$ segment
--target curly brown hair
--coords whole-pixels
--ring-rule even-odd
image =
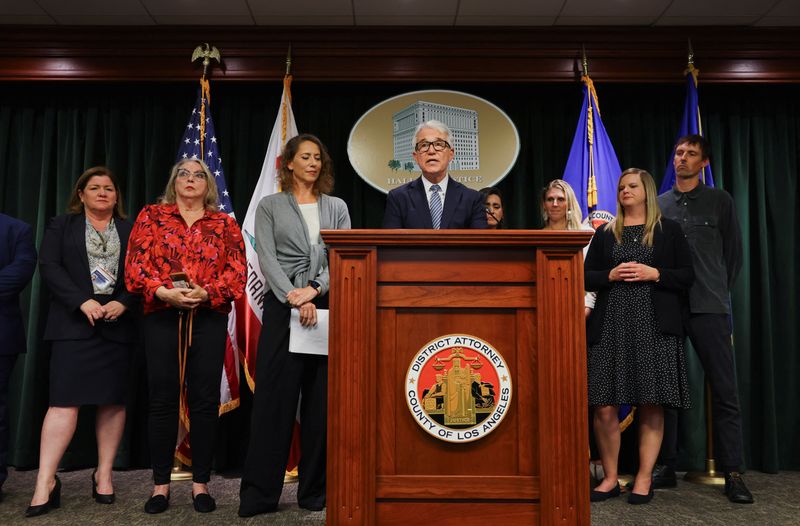
[[[117,200],[113,210],[114,217],[121,218],[126,217],[122,200],[122,195],[117,178],[110,169],[104,166],[96,166],[88,169],[82,173],[77,180],[72,190],[68,202],[67,213],[78,214],[84,213],[84,205],[80,198],[80,194],[84,191],[91,178],[97,176],[107,176],[112,182],[117,195]]]
[[[332,160],[325,146],[320,139],[311,134],[300,134],[289,140],[284,147],[281,155],[278,173],[282,191],[291,191],[294,185],[294,181],[292,171],[288,168],[288,164],[293,160],[298,151],[301,144],[305,142],[311,142],[317,145],[320,151],[321,159],[321,167],[319,175],[314,186],[314,191],[317,193],[329,194],[333,191],[334,183]]]

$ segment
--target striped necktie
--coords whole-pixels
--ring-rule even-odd
[[[440,188],[438,184],[433,184],[429,190],[432,192],[430,200],[430,210],[433,228],[434,229],[440,229],[442,213],[443,209],[441,199],[439,194]]]

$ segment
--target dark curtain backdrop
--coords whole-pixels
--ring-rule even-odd
[[[748,467],[771,471],[800,468],[800,418],[800,367],[798,363],[798,228],[800,137],[800,86],[700,85],[705,130],[713,145],[712,165],[717,184],[733,194],[744,234],[745,264],[733,294],[736,358],[743,413]],[[196,94],[196,84],[68,84],[8,84],[0,88],[0,211],[32,223],[39,243],[49,217],[63,212],[72,184],[86,167],[107,164],[121,177],[126,208],[132,216],[161,193]],[[538,192],[547,180],[562,176],[581,103],[581,85],[429,84],[305,84],[297,79],[293,86],[293,106],[299,130],[317,134],[328,146],[335,161],[336,193],[348,203],[354,228],[380,226],[386,197],[359,179],[347,161],[346,144],[350,129],[363,112],[387,97],[418,89],[456,89],[484,97],[504,109],[519,128],[522,147],[517,164],[499,186],[503,191],[510,228],[539,228]],[[623,167],[635,166],[649,170],[660,181],[668,160],[682,109],[684,88],[678,83],[669,86],[598,84],[601,113]],[[262,163],[282,88],[278,81],[268,84],[212,84],[212,108],[227,179],[237,216],[243,218]],[[47,406],[49,349],[41,340],[47,309],[46,292],[37,273],[23,300],[28,319],[29,353],[19,361],[12,386],[12,464],[25,469],[37,466],[40,424]],[[132,369],[128,424],[117,466],[147,466],[144,365],[140,351]],[[692,354],[691,375],[694,408],[682,418],[682,468],[703,468],[704,446],[702,371]],[[243,407],[223,417],[216,466],[222,469],[241,465],[248,429],[250,399],[243,380]],[[92,411],[84,410],[78,432],[62,464],[69,469],[95,463]]]

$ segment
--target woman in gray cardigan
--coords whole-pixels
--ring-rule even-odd
[[[332,163],[324,145],[314,135],[302,134],[288,141],[282,153],[279,175],[283,191],[263,198],[258,205],[255,223],[256,248],[261,269],[270,287],[263,301],[262,329],[256,361],[257,390],[254,396],[249,447],[241,482],[239,515],[245,517],[276,511],[282,490],[297,407],[300,400],[301,440],[302,455],[299,466],[298,505],[309,510],[323,510],[326,502],[326,423],[327,401],[327,356],[289,352],[290,317],[292,308],[298,309],[301,325],[316,325],[318,308],[327,308],[329,280],[326,250],[318,232],[325,229],[350,229],[350,221],[347,206],[341,199],[328,195],[333,186]]]

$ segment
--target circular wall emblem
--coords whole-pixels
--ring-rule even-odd
[[[494,185],[505,177],[515,164],[520,150],[519,134],[512,120],[502,109],[485,99],[467,93],[445,90],[425,90],[401,94],[382,101],[360,117],[351,130],[347,149],[350,162],[357,174],[372,187],[384,193],[419,177],[421,172],[412,155],[415,128],[419,124],[434,119],[445,123],[453,133],[451,140],[455,156],[449,167],[450,177],[475,190]]]
[[[408,369],[405,380],[406,400],[410,413],[419,426],[431,435],[441,440],[454,443],[470,442],[483,438],[494,430],[507,415],[512,395],[511,375],[507,363],[499,352],[488,342],[471,335],[452,334],[440,337],[425,344],[414,357]]]

